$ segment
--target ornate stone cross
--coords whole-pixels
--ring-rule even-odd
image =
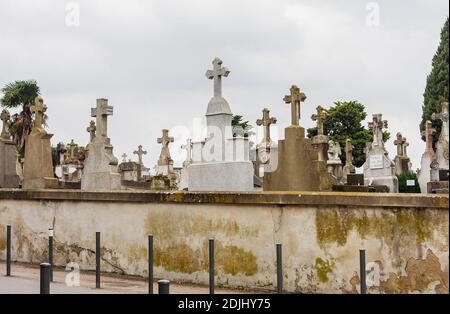
[[[442,129],[440,137],[441,137],[441,141],[449,141],[449,110],[448,106],[449,106],[448,102],[444,102],[440,105],[442,105],[441,113],[433,113],[432,116],[432,120],[441,120],[442,122]]]
[[[91,120],[93,121],[90,121],[90,124],[88,128],[87,127],[87,132],[91,133],[90,134],[90,141],[91,143],[94,139],[96,135],[96,126],[95,121]]]
[[[228,76],[230,72],[228,68],[224,67],[222,67],[222,60],[216,57],[212,62],[213,66],[213,70],[207,70],[206,75],[207,79],[212,79],[214,83],[214,97],[221,97],[222,95],[222,76],[226,77]]]
[[[192,163],[192,152],[193,146],[192,139],[187,138],[189,139],[186,140],[186,144],[181,146],[181,149],[186,150],[186,159],[183,163],[184,168],[185,167],[191,163]]]
[[[141,166],[143,165],[143,155],[146,155],[147,153],[148,152],[143,150],[143,146],[141,145],[139,145],[138,148],[138,150],[133,152],[133,154],[138,155],[138,161]]]
[[[74,157],[74,151],[77,146],[77,143],[76,145],[74,141],[72,138],[71,143],[67,144],[69,156],[70,158]]]
[[[306,99],[306,95],[302,92],[300,92],[300,90],[296,85],[292,85],[290,89],[290,95],[286,95],[283,99],[283,101],[287,104],[291,104],[291,122],[292,126],[299,126],[299,121],[301,117],[301,113],[300,108],[301,102],[304,102]]]
[[[39,96],[35,98],[35,104],[31,106],[30,111],[35,115],[34,126],[35,130],[43,131],[44,117],[44,115],[47,109],[47,107],[44,103],[43,97]]]
[[[1,138],[10,140],[11,135],[9,131],[9,126],[10,114],[5,108],[2,112],[0,117],[3,124],[2,128],[1,137]]]
[[[270,117],[270,110],[264,107],[263,112],[263,118],[256,121],[257,126],[264,126],[264,138],[262,143],[264,143],[268,146],[271,142],[270,129],[271,124],[276,124],[278,118],[274,117]]]
[[[346,159],[346,166],[353,167],[353,151],[354,147],[352,144],[352,139],[348,138],[347,138],[345,147]]]
[[[122,158],[122,162],[125,163],[127,162],[127,157],[128,157],[126,153],[125,153],[121,156]]]
[[[169,130],[165,129],[162,130],[163,134],[162,137],[157,139],[157,143],[162,145],[163,146],[161,152],[160,158],[158,163],[160,164],[164,164],[164,162],[167,162],[171,160],[170,152],[169,147],[168,147],[171,142],[175,142],[173,137],[169,137]]]
[[[382,147],[384,146],[383,137],[383,128],[387,128],[388,124],[387,120],[382,120],[382,114],[373,114],[373,118],[372,122],[369,122],[368,125],[369,128],[372,129],[373,135],[373,146],[377,146]]]
[[[436,129],[432,128],[432,122],[429,120],[427,120],[425,124],[425,130],[421,132],[423,137],[424,135],[426,143],[426,147],[425,152],[428,153],[434,154],[433,145],[433,134],[436,133]]]
[[[403,141],[403,155],[404,157],[408,157],[407,152],[407,148],[409,145],[409,143],[408,143],[406,138],[404,136]]]
[[[108,106],[108,100],[106,99],[98,99],[97,102],[97,107],[91,109],[91,116],[96,118],[96,126],[98,133],[101,137],[107,137],[107,129],[108,131],[107,122],[107,117],[113,115],[113,108],[112,106]]]
[[[317,135],[324,135],[324,122],[328,114],[324,109],[323,107],[319,105],[316,109],[316,111],[317,113],[312,115],[311,118],[314,122],[315,120],[317,124]]]
[[[396,139],[393,144],[397,146],[397,156],[404,156],[404,144],[406,143],[406,139],[404,138],[400,132],[399,131],[396,135]]]

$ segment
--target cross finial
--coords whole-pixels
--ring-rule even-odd
[[[312,114],[311,119],[314,121],[316,121],[317,127],[317,135],[324,135],[324,122],[328,115],[328,114],[324,109],[323,107],[319,105],[316,109],[316,114]]]
[[[434,154],[433,145],[433,134],[436,133],[436,129],[432,128],[432,122],[429,120],[428,119],[425,123],[425,129],[422,133],[422,137],[423,135],[425,137],[426,145],[426,152]]]
[[[222,60],[216,57],[213,61],[213,70],[207,70],[206,75],[207,79],[212,79],[214,82],[214,97],[221,97],[222,95],[222,76],[226,77],[228,76],[230,72],[228,68],[226,67],[222,67]]]
[[[43,97],[39,96],[35,98],[35,104],[30,108],[31,112],[35,115],[34,128],[37,131],[43,132],[44,131],[43,127],[44,121],[44,115],[47,109],[47,107],[44,103]]]
[[[112,106],[108,106],[108,100],[106,99],[97,99],[97,104],[96,108],[92,108],[91,111],[91,117],[95,117],[96,119],[96,126],[98,133],[99,136],[105,138],[107,137],[107,117],[113,115],[113,108]]]
[[[93,121],[90,121],[89,127],[87,128],[87,132],[91,133],[90,134],[90,141],[91,143],[94,139],[96,135],[96,126],[95,121],[91,120]]]
[[[408,143],[406,138],[404,136],[403,141],[403,155],[404,157],[408,157],[407,152],[407,148],[409,145],[409,143]]]
[[[183,167],[185,167],[192,163],[192,150],[193,146],[192,139],[187,139],[186,142],[186,144],[181,146],[181,149],[186,150],[186,159],[183,163]]]
[[[163,146],[161,151],[160,158],[158,162],[158,164],[164,165],[170,162],[171,160],[170,151],[168,147],[171,142],[175,142],[173,137],[169,137],[169,130],[163,128],[162,133],[163,133],[162,137],[157,139],[157,143],[162,145]]]
[[[74,153],[75,148],[79,145],[75,144],[74,140],[72,139],[70,143],[66,146],[69,148],[68,153],[69,151],[69,156],[70,158],[74,157],[75,154]]]
[[[127,162],[127,157],[128,157],[126,153],[125,153],[121,156],[122,158],[122,162],[125,163]]]
[[[285,103],[290,104],[291,104],[291,122],[292,126],[299,126],[299,121],[301,117],[301,113],[300,108],[301,102],[304,102],[306,99],[306,95],[302,92],[300,92],[300,90],[296,85],[292,85],[290,89],[290,95],[286,95],[283,99]]]
[[[2,128],[1,137],[1,138],[10,140],[11,135],[9,131],[9,126],[10,114],[5,108],[2,112],[0,117],[3,124]]]
[[[262,143],[268,145],[271,143],[270,128],[271,124],[276,124],[278,118],[274,117],[270,117],[270,110],[264,107],[263,112],[263,118],[256,121],[257,126],[264,126],[264,138]]]
[[[402,135],[399,131],[396,135],[396,139],[393,144],[397,146],[397,156],[404,156],[404,145],[406,141],[406,140]]]
[[[143,164],[143,155],[146,155],[147,153],[148,152],[143,150],[143,146],[141,145],[139,145],[138,148],[138,150],[133,152],[133,154],[138,155],[138,160],[140,165],[142,166]]]
[[[373,141],[372,145],[375,146],[383,147],[384,146],[383,137],[383,128],[387,128],[388,124],[387,120],[382,120],[382,114],[373,114],[372,122],[369,122],[368,125],[369,128],[372,129],[373,135]]]

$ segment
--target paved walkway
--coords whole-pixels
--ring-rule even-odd
[[[62,268],[55,268],[53,275],[54,282],[51,283],[50,292],[53,294],[145,294],[149,291],[146,279],[109,274],[102,274],[101,283],[101,289],[95,289],[95,272],[80,271],[80,287],[70,287],[65,284],[66,276],[70,273]],[[40,271],[38,265],[33,265],[13,263],[11,271],[11,277],[6,277],[6,264],[0,261],[0,294],[39,294],[39,276]],[[205,294],[209,293],[209,288],[204,286],[197,286],[185,284],[181,285],[171,283],[170,288],[170,293],[179,294]],[[231,294],[254,293],[256,291],[250,291],[223,289],[216,288],[215,292],[219,294]],[[158,292],[157,283],[154,283],[154,293]]]

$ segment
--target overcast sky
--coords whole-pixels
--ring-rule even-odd
[[[301,126],[310,127],[315,123],[309,118],[318,104],[328,107],[336,101],[358,100],[365,105],[370,119],[372,113],[381,113],[388,122],[392,137],[387,146],[393,159],[396,151],[392,141],[399,130],[410,141],[409,154],[416,170],[425,144],[421,141],[418,127],[426,78],[431,69],[431,61],[439,42],[440,32],[448,13],[448,0],[345,1],[265,0],[153,0],[81,0],[77,1],[45,0],[0,0],[0,87],[15,80],[37,79],[48,108],[49,132],[54,134],[53,144],[74,140],[82,145],[88,144],[89,135],[86,130],[90,120],[90,109],[98,98],[108,98],[115,115],[109,119],[109,135],[118,159],[124,152],[134,159],[132,153],[141,143],[149,153],[143,161],[153,169],[161,149],[156,143],[162,129],[180,126],[192,127],[192,119],[203,117],[212,92],[212,82],[206,79],[205,74],[215,56],[220,57],[232,73],[224,80],[223,91],[233,113],[242,115],[253,123],[262,115],[261,108],[268,107],[277,118],[280,136],[290,121],[290,107],[281,100],[292,84],[297,84],[309,97],[302,107]],[[184,159],[179,149],[181,137],[174,131],[177,141],[171,149],[177,165]],[[77,4],[79,8],[79,26],[76,18]],[[379,8],[379,24],[376,14]]]

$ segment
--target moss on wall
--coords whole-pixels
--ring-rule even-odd
[[[333,261],[325,260],[319,257],[320,258],[316,258],[315,263],[315,268],[318,278],[320,282],[324,283],[328,282],[329,278],[328,279],[328,274],[332,272],[335,266],[335,264]]]

